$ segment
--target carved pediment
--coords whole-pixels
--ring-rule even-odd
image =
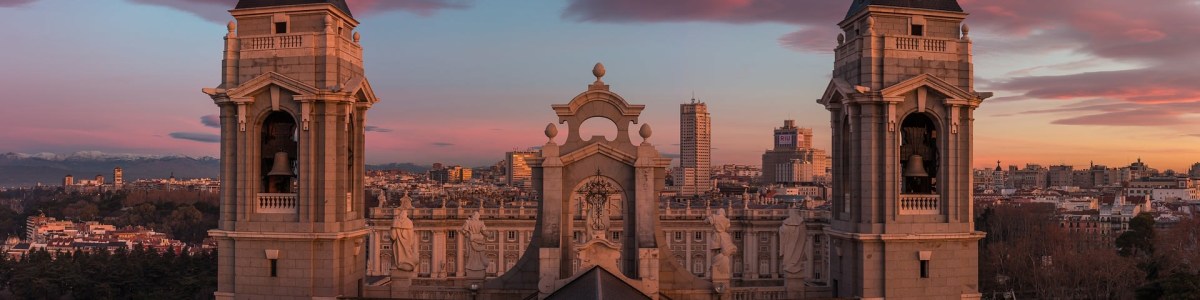
[[[636,162],[636,157],[633,155],[620,150],[605,143],[593,143],[589,145],[561,156],[562,163],[567,165],[593,155],[603,155],[625,164],[632,165]]]
[[[900,97],[921,87],[927,87],[952,99],[961,100],[973,100],[977,97],[971,93],[963,90],[935,76],[927,74],[923,74],[901,82],[884,89],[880,92],[884,98],[895,97]]]
[[[293,93],[304,96],[314,95],[320,92],[320,89],[284,75],[274,72],[267,72],[237,87],[226,92],[229,98],[234,99],[249,99],[246,101],[253,101],[253,95],[272,85],[276,85]]]
[[[620,96],[608,90],[596,89],[590,89],[574,97],[568,104],[556,104],[551,106],[560,118],[575,116],[579,116],[585,119],[592,117],[601,116],[597,114],[583,115],[578,115],[581,108],[590,103],[595,102],[603,103],[611,106],[617,110],[622,116],[633,118],[634,123],[637,123],[636,119],[645,107],[644,105],[632,105],[627,102]]]

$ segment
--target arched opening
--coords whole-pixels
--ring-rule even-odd
[[[928,115],[923,113],[915,113],[906,117],[902,123],[900,135],[901,140],[900,147],[900,168],[903,179],[901,192],[905,194],[936,194],[938,190],[938,181],[940,154],[937,147],[938,137],[936,125]]]
[[[602,136],[606,141],[611,141],[616,139],[618,131],[617,124],[613,121],[604,117],[593,117],[585,120],[579,125],[579,137],[586,141],[596,136]]]
[[[265,119],[261,128],[261,170],[266,171],[262,177],[262,189],[267,193],[295,193],[297,184],[296,175],[298,148],[298,134],[295,120],[290,114],[280,111],[270,113]]]

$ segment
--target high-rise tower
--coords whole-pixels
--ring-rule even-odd
[[[690,196],[702,194],[712,189],[711,170],[711,121],[706,104],[692,99],[691,103],[680,104],[680,166],[679,171],[675,178],[676,185],[681,187],[680,196]]]
[[[377,101],[363,72],[362,49],[354,29],[358,25],[344,0],[240,0],[231,12],[236,21],[228,24],[220,86],[203,89],[220,109],[221,131],[221,212],[219,228],[209,232],[218,242],[218,299],[280,298],[327,299],[358,296],[365,265],[363,187],[364,124],[367,110]]]
[[[116,189],[120,189],[122,188],[124,183],[123,176],[123,169],[120,167],[115,167],[113,171],[114,180],[113,181],[113,187]]]
[[[906,299],[945,299],[978,298],[978,242],[985,234],[974,231],[971,179],[973,112],[991,93],[977,93],[973,87],[972,44],[963,21],[967,15],[955,0],[855,0],[840,26],[844,33],[839,35],[832,81],[819,102],[830,111],[833,130],[833,201],[831,227],[831,278],[836,297]]]
[[[796,127],[794,120],[785,120],[783,126],[774,130],[774,148],[765,152],[762,157],[762,184],[794,184],[804,182],[827,182],[828,156],[824,150],[813,148],[812,144],[813,134],[812,129]],[[798,176],[799,173],[810,174],[809,176]]]

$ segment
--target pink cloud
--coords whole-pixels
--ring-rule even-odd
[[[450,9],[461,9],[469,7],[469,0],[347,0],[348,5],[356,16],[368,16],[378,13],[397,10],[410,12],[422,16],[428,16],[439,10]],[[152,5],[164,6],[191,13],[213,22],[225,22],[231,19],[227,11],[233,8],[238,0],[131,0],[134,2]],[[13,0],[0,0],[1,1],[15,1]],[[22,0],[26,1],[37,1],[35,0]]]
[[[24,5],[33,2],[37,0],[0,0],[0,7],[14,7]]]

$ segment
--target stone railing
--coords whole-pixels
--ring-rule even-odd
[[[240,38],[241,50],[265,50],[302,48],[306,39],[303,37],[308,34],[291,34],[287,35],[278,35]]]
[[[256,212],[270,214],[293,213],[297,213],[298,203],[297,194],[291,193],[259,193],[257,196]]]
[[[784,300],[788,299],[786,290],[781,287],[757,287],[755,288],[733,288],[730,292],[728,299],[737,300]]]
[[[935,52],[941,53],[952,52],[954,43],[947,39],[938,39],[919,37],[888,37],[889,45],[894,49],[910,51]]]
[[[940,195],[910,194],[900,194],[898,206],[900,216],[901,215],[936,215],[940,213],[940,205],[941,199]]]

